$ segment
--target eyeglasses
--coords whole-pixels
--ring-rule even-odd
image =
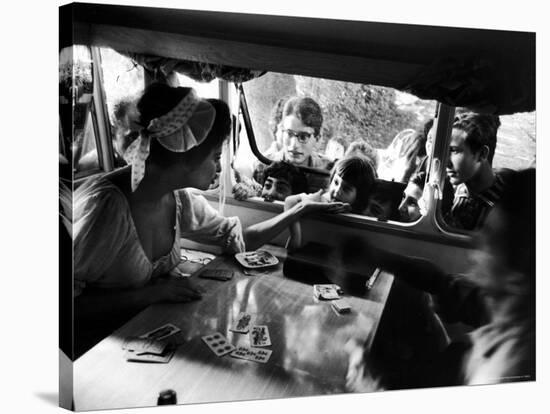
[[[283,132],[289,139],[292,138],[296,138],[299,143],[304,144],[308,142],[308,141],[314,134],[312,133],[300,131],[296,131],[289,129],[284,129]]]

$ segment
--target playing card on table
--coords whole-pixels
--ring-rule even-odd
[[[261,347],[270,346],[271,342],[269,334],[268,327],[264,325],[258,325],[252,327],[250,333],[250,342],[252,347]]]
[[[136,353],[148,353],[162,355],[167,345],[168,344],[152,339],[143,338],[135,337],[128,337],[124,342],[122,348],[128,350],[132,351]]]
[[[162,326],[139,336],[141,338],[160,340],[168,337],[178,332],[181,332],[179,328],[172,324],[166,324]]]
[[[232,331],[238,333],[248,333],[250,326],[252,317],[251,316],[251,315],[245,312],[241,312],[230,329]]]
[[[273,351],[266,349],[258,349],[250,348],[245,346],[241,346],[231,352],[230,356],[246,360],[262,363],[266,363],[269,359]]]
[[[314,296],[318,299],[329,300],[339,299],[341,290],[339,286],[334,284],[314,284],[313,287]]]
[[[223,335],[219,333],[215,333],[207,336],[203,336],[202,339],[208,346],[211,350],[214,353],[218,356],[222,356],[231,352],[236,348],[231,344],[229,343]]]
[[[137,353],[131,350],[126,350],[125,357],[127,361],[132,362],[138,362],[161,363],[168,363],[171,359],[175,352],[175,349],[171,348],[166,348],[163,353],[159,355],[151,353]]]

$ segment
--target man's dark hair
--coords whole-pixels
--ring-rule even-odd
[[[464,112],[455,117],[453,125],[453,129],[458,129],[466,132],[466,138],[465,142],[473,153],[477,153],[485,146],[489,147],[488,160],[491,165],[497,144],[497,131],[501,123],[499,117],[494,115],[479,114],[472,112]]]
[[[305,125],[314,129],[314,135],[319,137],[319,135],[323,121],[322,111],[318,103],[310,97],[293,97],[286,102],[283,109],[283,117],[294,115]]]
[[[307,191],[307,179],[305,173],[300,170],[297,166],[284,161],[277,161],[279,162],[274,162],[264,169],[260,177],[258,177],[258,182],[263,186],[268,177],[279,179],[285,179],[291,185],[291,194],[299,194]]]

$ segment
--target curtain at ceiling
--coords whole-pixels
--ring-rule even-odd
[[[170,58],[167,58],[122,51],[118,52],[130,58],[143,67],[156,81],[164,81],[174,72],[182,74],[196,81],[205,82],[209,82],[217,78],[227,81],[241,83],[259,77],[266,72],[230,66]]]

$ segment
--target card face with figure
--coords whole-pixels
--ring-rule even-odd
[[[237,333],[248,333],[251,325],[252,317],[251,315],[245,312],[241,312],[238,316],[230,330]]]
[[[218,356],[222,356],[231,352],[235,349],[235,346],[229,343],[223,335],[219,333],[214,333],[214,334],[203,336],[202,339],[205,342],[212,352]]]
[[[141,338],[159,340],[166,338],[178,332],[181,332],[179,328],[172,324],[166,324],[162,326],[139,336]]]
[[[250,342],[252,347],[265,347],[271,345],[270,335],[269,334],[268,327],[264,325],[258,325],[252,327],[250,333]]]

